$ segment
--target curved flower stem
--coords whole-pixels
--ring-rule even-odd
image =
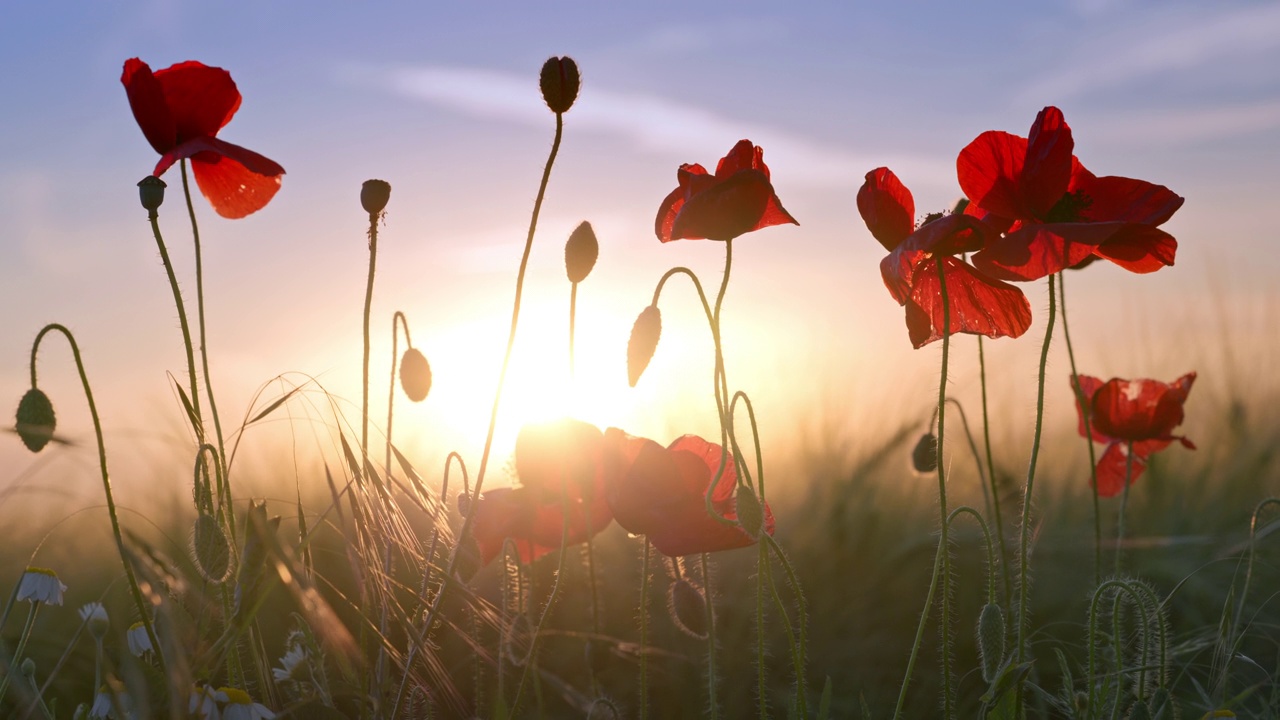
[[[1125,527],[1125,513],[1132,479],[1133,457],[1133,441],[1126,441],[1126,471],[1125,482],[1122,492],[1118,515],[1114,575],[1119,576],[1122,569],[1123,546]]]
[[[230,491],[226,456],[222,430],[214,396],[208,361],[203,291],[202,254],[198,225],[189,188],[186,159],[182,159],[180,165],[184,195],[193,232],[194,256],[197,292],[197,309],[201,359],[207,397],[214,424],[219,458],[225,485],[222,489],[228,507],[227,518],[228,526],[234,538],[235,532],[235,513],[229,508],[232,500]]]
[[[25,622],[12,658],[0,682],[0,702],[6,694],[12,678],[14,674],[20,671],[22,657],[31,634],[41,602],[37,600],[31,600],[28,616]]]
[[[990,532],[986,522],[978,512],[967,505],[955,508],[948,517],[947,522],[949,526],[961,514],[968,514],[977,522],[984,537],[984,542],[987,553],[988,569],[988,603],[996,603],[995,575],[996,571],[993,545]]]
[[[412,346],[407,321],[402,312],[397,310],[393,313],[392,324],[392,340],[387,411],[387,421],[385,435],[385,452],[383,470],[389,485],[391,481],[392,428],[395,391],[396,361],[398,356],[397,331],[398,326],[403,328],[407,345]],[[387,651],[385,643],[380,643],[374,671],[374,687],[381,687],[385,678]],[[383,551],[383,576],[389,578],[392,574],[392,542],[386,542]],[[388,604],[384,603],[381,609],[379,623],[379,634],[386,638],[389,612]],[[366,303],[366,371],[367,373],[368,348],[367,324],[369,307]],[[367,403],[367,383],[365,399]]]
[[[562,539],[555,577],[548,599],[539,617],[531,638],[529,652],[511,708],[511,717],[519,717],[518,711],[529,672],[537,663],[538,642],[545,622],[552,610],[557,599],[565,567],[571,517],[567,486],[562,486],[562,493],[561,505],[563,517]],[[530,609],[536,608],[536,601],[531,592],[530,597]],[[535,678],[535,683],[540,681]]]
[[[398,337],[397,328],[402,330],[408,347],[412,348],[411,338],[407,320],[403,313],[398,310],[393,313],[392,327],[391,366],[389,380],[389,387],[386,432],[386,443],[384,463],[384,472],[390,477],[392,437],[393,410],[395,395],[395,382],[398,353]]]
[[[1030,516],[1036,470],[1041,440],[1044,409],[1045,380],[1048,354],[1056,315],[1055,275],[1050,274],[1048,278],[1048,295],[1049,303],[1045,334],[1039,363],[1036,416],[1021,517],[1019,552],[1019,602],[1016,620],[1018,628],[1017,635],[1017,663],[1022,663],[1026,657],[1027,612],[1030,570],[1029,566]]]
[[[984,500],[984,508],[988,513],[992,513],[992,494],[987,485],[987,475],[962,404],[955,397],[948,397],[946,401],[954,407],[960,415],[961,426],[973,456]],[[937,406],[935,406],[932,414],[930,430],[932,433],[937,421]]]
[[[767,534],[762,534],[762,541],[767,544],[783,569],[790,589],[795,599],[797,614],[797,631],[794,635],[789,624],[785,627],[792,650],[794,669],[797,679],[797,695],[796,710],[799,717],[807,717],[807,707],[808,685],[804,662],[807,657],[807,599],[792,566],[775,539]],[[769,574],[769,583],[779,612],[785,615],[785,608],[772,580],[771,566],[767,563],[763,569]]]
[[[188,369],[190,399],[195,417],[195,430],[198,440],[203,443],[205,435],[201,411],[192,340],[184,303],[172,264],[158,224],[158,214],[154,211],[149,211],[149,220],[174,298],[182,334]]]
[[[757,699],[760,719],[765,720],[769,717],[768,706],[767,681],[767,669],[765,661],[765,626],[764,603],[765,586],[764,582],[765,568],[768,562],[768,547],[763,543],[757,543],[756,612],[755,616],[756,628]]]
[[[71,332],[63,324],[48,324],[37,334],[31,350],[30,369],[32,388],[36,387],[36,359],[41,341],[50,332],[58,332],[68,341],[80,377],[95,430],[101,474],[107,507],[118,552],[122,563],[137,612],[143,624],[157,661],[162,676],[167,676],[166,665],[162,647],[155,633],[147,604],[144,599],[125,547],[109,478],[104,440],[99,416],[78,346]]]
[[[1263,510],[1272,505],[1280,506],[1280,498],[1274,497],[1269,497],[1258,504],[1252,514],[1251,518],[1245,577],[1237,607],[1233,615],[1232,625],[1228,639],[1232,645],[1224,655],[1218,691],[1224,686],[1230,661],[1235,655],[1243,636],[1240,630],[1241,619],[1246,608],[1246,603],[1252,579],[1257,536],[1257,529],[1259,517]]]
[[[720,717],[717,688],[718,684],[718,674],[716,660],[717,633],[716,629],[713,597],[709,567],[709,553],[703,552],[700,556],[707,626],[708,660],[708,695],[710,718],[714,720]]]
[[[1093,711],[1098,705],[1096,677],[1096,645],[1098,606],[1105,590],[1115,588],[1117,592],[1126,594],[1138,609],[1141,625],[1145,633],[1148,627],[1148,621],[1145,608],[1140,593],[1136,592],[1128,581],[1116,578],[1112,578],[1103,582],[1095,589],[1090,606],[1088,645],[1088,671],[1089,693],[1088,707]],[[1117,679],[1119,678],[1122,662],[1117,632]]]
[[[942,578],[941,619],[941,645],[944,716],[950,719],[953,715],[950,662],[950,613],[948,512],[946,499],[944,450],[946,389],[949,357],[950,313],[949,300],[946,288],[943,260],[940,256],[936,261],[936,270],[939,276],[943,318],[942,339],[942,353],[937,410],[937,435],[936,456],[941,526],[939,544],[929,588],[920,618],[894,715],[895,719],[901,717],[909,684],[939,579]]]
[[[436,596],[428,613],[424,627],[431,627],[441,607],[459,558],[471,530],[491,451],[496,428],[497,416],[517,331],[523,286],[539,215],[552,168],[560,146],[563,132],[563,115],[557,112],[554,141],[544,169],[532,213],[522,257],[517,276],[511,323],[508,340],[491,410],[488,427],[478,470],[476,475],[474,492],[447,564],[441,589]]]
[[[980,334],[977,338],[979,362],[983,425],[983,435],[987,468],[987,477],[991,487],[997,541],[999,550],[1000,570],[1005,608],[1011,608],[1011,579],[1007,552],[1005,542],[1005,528],[1001,514],[1001,500],[991,447],[989,414],[983,338]]]
[[[638,702],[638,716],[640,720],[648,720],[648,650],[647,646],[648,638],[648,619],[650,560],[650,550],[651,544],[645,536],[642,560],[642,572],[640,606],[639,673]]]
[[[1065,288],[1065,271],[1059,271],[1058,278],[1063,335],[1067,350],[1071,371],[1073,392],[1082,418],[1085,442],[1088,452],[1094,516],[1095,547],[1094,560],[1094,579],[1095,585],[1101,582],[1102,549],[1101,551],[1102,538],[1100,504],[1097,486],[1097,474],[1095,449],[1093,444],[1090,413],[1091,407],[1081,388],[1069,330]]]

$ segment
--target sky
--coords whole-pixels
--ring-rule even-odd
[[[582,69],[582,93],[570,113],[538,228],[497,450],[501,458],[521,423],[561,411],[666,442],[685,432],[715,433],[710,344],[690,286],[673,281],[662,295],[663,339],[653,364],[635,390],[625,384],[625,346],[630,327],[666,268],[688,265],[713,289],[723,268],[723,245],[708,241],[657,242],[652,220],[683,162],[713,163],[743,137],[763,147],[778,195],[800,225],[766,229],[737,240],[724,313],[729,383],[753,396],[766,446],[835,436],[855,453],[885,439],[901,422],[927,419],[941,348],[911,349],[901,313],[878,278],[882,250],[858,218],[854,197],[866,171],[887,164],[914,193],[921,213],[955,203],[957,151],[984,130],[1025,133],[1042,106],[1060,106],[1075,133],[1076,153],[1091,170],[1163,183],[1188,199],[1166,228],[1180,243],[1176,266],[1140,278],[1100,264],[1069,278],[1073,338],[1082,373],[1170,379],[1199,366],[1205,419],[1231,397],[1274,397],[1277,317],[1273,208],[1280,179],[1280,3],[1076,0],[1040,3],[635,3],[25,3],[6,6],[0,36],[0,319],[0,396],[15,404],[27,387],[30,343],[45,322],[62,322],[76,334],[103,418],[117,475],[136,482],[183,478],[166,459],[191,453],[171,378],[186,374],[175,308],[135,187],[157,159],[133,120],[119,77],[124,60],[137,56],[157,69],[191,58],[230,70],[244,103],[220,137],[266,155],[287,168],[282,189],[267,208],[243,220],[223,220],[199,197],[211,370],[224,423],[233,428],[292,383],[310,375],[336,398],[350,428],[359,421],[361,308],[368,257],[359,184],[376,176],[394,187],[380,239],[373,317],[374,419],[385,426],[391,313],[401,309],[436,375],[432,396],[420,406],[397,404],[396,442],[425,464],[456,448],[475,463],[497,378],[521,247],[555,122],[537,94],[537,70],[549,55],[571,55]],[[73,447],[33,460],[14,439],[0,438],[0,487],[40,495],[39,478],[93,476],[92,434],[67,348],[52,340],[41,350],[40,375]],[[1026,337],[987,344],[994,400],[1011,436],[1025,429],[1047,301],[1042,285],[1027,286],[1035,320]],[[312,384],[291,421],[262,422],[243,436],[243,456],[273,467],[318,444],[333,457],[333,413]],[[578,291],[577,384],[566,394],[568,285],[563,276],[563,241],[581,220],[591,221],[600,240],[600,263]],[[160,223],[194,314],[193,256],[176,169]],[[950,387],[971,403],[977,378],[972,339],[957,341]],[[1074,422],[1064,380],[1050,386],[1061,426]],[[1065,357],[1056,345],[1050,371],[1065,379]],[[283,460],[280,439],[297,439]]]

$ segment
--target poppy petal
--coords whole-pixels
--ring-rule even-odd
[[[241,96],[229,72],[221,68],[207,66],[197,61],[187,61],[156,72],[155,77],[162,88],[177,129],[177,141],[181,143],[202,136],[213,136],[229,122],[241,104]]]
[[[1001,131],[988,131],[981,134],[961,151],[957,159],[957,168],[959,184],[970,201],[982,209],[1003,217],[1016,219],[1029,218],[1029,212],[1022,204],[1018,182],[1027,152],[1027,139]]]
[[[678,212],[671,226],[671,239],[698,239],[729,240],[749,232],[780,223],[797,223],[784,211],[771,217],[765,216],[775,192],[767,177],[759,170],[744,170],[688,198]]]
[[[1083,213],[1092,221],[1121,221],[1157,226],[1167,221],[1184,203],[1184,198],[1164,186],[1140,180],[1116,176],[1097,177],[1086,172],[1073,178],[1071,191],[1081,193],[1089,202]]]
[[[1086,405],[1091,407],[1093,398],[1097,391],[1105,382],[1101,379],[1086,375],[1078,375],[1080,392]],[[1090,418],[1090,435],[1092,440],[1101,443],[1108,443],[1113,439],[1099,432],[1093,419]],[[1078,432],[1081,436],[1085,436],[1084,417],[1080,397],[1076,397],[1076,405],[1078,420]]]
[[[580,420],[567,418],[561,420],[523,425],[518,433],[515,448],[515,464],[517,475],[522,486],[534,489],[543,501],[558,503],[561,493],[566,492],[573,501],[584,497],[586,493],[602,489],[603,469],[602,465],[603,433],[595,426]]]
[[[945,275],[951,334],[962,333],[983,335],[991,338],[1020,336],[1029,328],[1031,319],[1029,303],[1021,290],[1014,286],[985,276],[955,257],[944,257],[942,261]],[[916,269],[911,297],[907,305],[907,321],[911,342],[917,349],[942,337],[944,323],[941,289],[936,263],[924,262]]]
[[[724,179],[742,170],[759,170],[769,179],[769,171],[762,158],[762,148],[755,146],[750,140],[744,139],[736,143],[729,153],[718,162],[715,174],[717,178]]]
[[[1048,106],[1040,112],[1033,123],[1027,142],[1026,157],[1019,180],[1019,190],[1024,207],[1036,218],[1046,219],[1049,212],[1067,191],[1072,176],[1074,143],[1070,129],[1058,107]]]
[[[737,474],[736,465],[731,454],[725,453],[720,445],[712,443],[696,435],[686,434],[672,442],[667,449],[673,453],[689,453],[698,459],[707,471],[707,477],[694,485],[693,490],[705,497],[706,490],[720,469],[720,465],[723,459],[724,469],[712,495],[713,504],[720,505],[732,498],[737,482]]]
[[[1195,378],[1195,373],[1190,373],[1171,384],[1149,379],[1129,380],[1114,378],[1103,385],[1094,396],[1092,404],[1099,432],[1116,439],[1139,441],[1154,440],[1170,441],[1172,432],[1184,419],[1183,407]]]
[[[700,189],[706,187],[697,179],[704,178],[711,178],[700,164],[684,164],[678,170],[678,187],[669,194],[660,205],[655,221],[655,233],[661,242],[669,242],[674,239],[671,235],[672,226],[685,201],[696,187]]]
[[[1115,497],[1124,490],[1126,476],[1129,480],[1129,484],[1136,482],[1143,474],[1147,466],[1147,456],[1140,454],[1136,445],[1132,454],[1132,464],[1130,464],[1125,442],[1115,441],[1107,446],[1097,465],[1097,489],[1099,497]]]
[[[177,129],[165,97],[164,90],[146,63],[137,58],[131,58],[124,63],[121,81],[125,88],[128,100],[135,119],[147,140],[158,153],[163,154],[173,148],[177,141]]]
[[[279,189],[284,171],[278,164],[263,156],[241,147],[210,137],[202,137],[182,144],[161,158],[153,174],[159,175],[179,159],[190,156],[196,181],[204,196],[221,216],[233,219],[242,218],[266,206]]]
[[[858,209],[871,234],[888,250],[892,252],[913,232],[915,211],[913,196],[890,169],[881,167],[867,173],[857,196]]]
[[[530,508],[525,500],[529,497],[529,493],[510,488],[500,488],[483,492],[474,511],[472,534],[478,544],[482,563],[487,564],[500,554],[506,538],[525,536],[531,523]],[[530,561],[535,557],[521,558]]]
[[[972,257],[973,265],[980,271],[994,278],[1016,282],[1036,280],[1081,262],[1093,254],[1097,247],[1123,229],[1125,223],[1050,223],[1026,225],[989,243]]]
[[[1174,265],[1176,254],[1177,242],[1171,235],[1153,226],[1134,223],[1124,223],[1122,227],[1095,249],[1094,253],[1132,272],[1142,274],[1154,272],[1164,267]]]

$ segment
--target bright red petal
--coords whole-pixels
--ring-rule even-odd
[[[702,189],[706,186],[706,182],[697,182],[701,177],[713,182],[712,176],[708,176],[705,168],[698,164],[684,164],[678,170],[678,187],[669,194],[660,205],[655,221],[655,233],[661,242],[669,242],[674,239],[671,235],[671,230],[676,218],[695,185]]]
[[[213,136],[231,120],[241,103],[241,96],[229,73],[222,68],[206,66],[196,61],[187,61],[156,72],[155,76],[161,87],[177,128],[177,142],[181,143],[203,136]]]
[[[1000,131],[987,131],[980,135],[960,152],[957,161],[958,180],[963,191],[973,204],[986,211],[1008,219],[1032,219],[1031,213],[1022,203],[1018,185],[1027,151],[1027,139]]]
[[[1070,129],[1058,108],[1050,106],[1043,109],[1038,115],[1031,128],[1027,143],[1026,157],[1019,180],[1019,190],[1024,207],[1037,218],[1043,219],[1067,191],[1072,175],[1074,143]]]
[[[765,217],[771,202],[776,202],[773,189],[767,177],[759,170],[744,170],[688,198],[678,212],[671,226],[671,239],[697,239],[730,240],[743,234],[775,224],[786,223],[799,224],[784,210],[772,217]]]
[[[860,214],[872,234],[887,250],[892,251],[914,231],[914,221],[915,209],[913,196],[892,171],[885,167],[880,167],[867,173],[857,196],[857,203]]]
[[[707,489],[719,469],[722,458],[725,466],[712,497],[714,503],[723,504],[733,496],[737,481],[736,465],[732,456],[725,453],[720,445],[712,443],[696,435],[689,434],[679,437],[667,447],[671,453],[688,453],[696,458],[707,471],[706,477],[698,480],[691,488],[703,498]]]
[[[759,170],[769,179],[769,171],[762,158],[762,148],[755,146],[750,140],[744,139],[736,143],[726,156],[718,162],[715,174],[718,179],[725,179],[741,170]]]
[[[1113,378],[1099,388],[1093,399],[1094,418],[1099,432],[1117,439],[1140,441],[1151,440],[1170,440],[1172,431],[1184,420],[1183,407],[1196,374],[1190,373],[1171,384],[1149,379],[1128,380]]]
[[[1127,270],[1136,273],[1150,273],[1174,264],[1177,246],[1176,240],[1169,234],[1153,226],[1133,223],[1125,223],[1122,228],[1093,250],[1096,255],[1105,258]]]
[[[1071,192],[1079,192],[1090,201],[1082,213],[1089,221],[1121,221],[1157,226],[1168,220],[1184,204],[1184,199],[1164,186],[1139,180],[1116,176],[1096,177],[1086,172],[1073,177]]]
[[[1093,398],[1097,391],[1104,383],[1100,378],[1084,375],[1079,375],[1080,388],[1085,405],[1091,407]],[[1093,441],[1104,443],[1111,442],[1111,438],[1099,432],[1091,417],[1090,422],[1090,436]],[[1076,405],[1078,420],[1078,431],[1081,436],[1085,436],[1084,418],[1079,397],[1076,397]]]
[[[172,115],[166,102],[163,89],[146,63],[136,57],[125,61],[121,81],[124,86],[134,117],[147,140],[158,153],[163,154],[172,149],[177,142],[177,129]]]
[[[949,325],[950,334],[962,333],[983,335],[991,338],[1020,336],[1029,328],[1031,317],[1029,304],[1022,291],[1013,286],[984,276],[962,261],[953,257],[944,257],[943,262],[950,320]],[[941,287],[935,262],[922,262],[916,271],[912,296],[907,305],[907,321],[911,342],[916,349],[943,337],[944,320]]]
[[[608,473],[605,488],[606,499],[616,521],[629,532],[635,534],[649,534],[669,520],[673,507],[677,507],[688,494],[674,458],[668,450],[652,440],[627,436],[619,440],[620,431],[609,429],[610,442],[616,441],[615,452],[621,463],[621,471]]]
[[[179,158],[190,157],[196,181],[202,193],[220,216],[232,219],[242,218],[266,206],[279,189],[284,171],[282,167],[265,157],[241,147],[210,137],[205,137],[187,142],[165,155],[157,166],[154,174],[158,175]]]
[[[991,242],[972,258],[974,266],[991,277],[1011,281],[1033,281],[1080,263],[1092,255],[1098,246],[1123,229],[1125,223],[1053,223],[1027,225]]]
[[[1129,480],[1129,484],[1136,482],[1144,472],[1147,466],[1147,456],[1140,454],[1135,444],[1131,465],[1126,450],[1126,443],[1116,440],[1107,446],[1097,465],[1097,489],[1100,497],[1115,497],[1124,490],[1126,476]]]

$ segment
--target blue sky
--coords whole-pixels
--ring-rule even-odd
[[[956,196],[955,154],[988,128],[1024,134],[1041,106],[1058,104],[1075,130],[1076,152],[1095,173],[1126,175],[1168,185],[1188,201],[1166,228],[1181,241],[1177,266],[1145,278],[1102,267],[1071,277],[1071,307],[1083,369],[1099,375],[1162,376],[1219,361],[1224,337],[1241,366],[1199,384],[1229,390],[1236,374],[1273,365],[1276,319],[1273,206],[1280,190],[1280,3],[1079,1],[1048,3],[828,3],[782,9],[777,3],[221,3],[30,3],[6,8],[0,32],[0,241],[0,397],[20,398],[30,340],[46,321],[66,322],[78,335],[116,441],[154,452],[182,434],[165,372],[184,371],[175,313],[134,186],[156,159],[131,117],[119,77],[123,60],[137,55],[157,69],[190,58],[230,70],[245,100],[222,138],[264,153],[287,168],[282,191],[269,207],[244,221],[222,221],[200,200],[213,369],[226,421],[240,418],[259,384],[286,370],[317,374],[338,394],[358,404],[359,320],[366,256],[357,190],[364,178],[383,177],[393,184],[375,299],[375,368],[384,367],[389,313],[402,308],[437,372],[439,402],[404,411],[406,438],[466,444],[483,431],[466,407],[488,405],[521,242],[553,124],[536,91],[537,68],[548,55],[571,54],[583,68],[583,91],[570,114],[533,258],[528,326],[517,352],[531,404],[563,352],[562,242],[578,221],[591,219],[601,239],[601,263],[581,291],[580,363],[604,368],[590,383],[620,376],[627,331],[666,267],[688,264],[713,285],[723,252],[715,243],[657,243],[652,218],[682,161],[711,165],[741,137],[763,146],[779,196],[802,226],[769,229],[739,240],[727,303],[730,382],[758,395],[775,439],[831,421],[860,426],[868,406],[908,415],[928,406],[937,348],[912,352],[897,308],[878,281],[879,248],[857,216],[853,198],[866,170],[888,164],[915,193],[920,212],[949,206]],[[641,388],[590,385],[599,418],[664,440],[685,431],[708,432],[710,361],[687,287],[664,298],[665,343]],[[1021,413],[1046,303],[1037,285],[1028,289],[1036,321],[1026,339],[997,344],[993,363],[1018,379],[1007,405]],[[41,365],[71,436],[88,440],[64,351],[51,347]],[[194,294],[187,224],[173,191],[160,220],[190,301]],[[961,361],[954,376],[958,394],[970,393],[974,369]],[[26,463],[9,442],[0,457]]]

